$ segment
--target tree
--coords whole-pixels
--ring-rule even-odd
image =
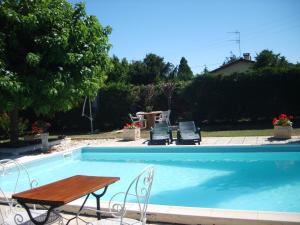
[[[132,84],[142,84],[146,85],[150,84],[157,83],[161,80],[167,79],[172,72],[173,68],[171,63],[166,63],[164,62],[164,58],[152,53],[148,54],[147,54],[143,61],[135,61],[130,65],[129,74],[130,79]]]
[[[167,97],[168,101],[168,109],[171,110],[172,97],[174,92],[176,88],[176,86],[175,82],[171,81],[167,82],[164,82],[160,84],[160,87],[164,95]]]
[[[267,49],[262,51],[255,57],[256,61],[254,65],[254,68],[257,69],[269,67],[285,67],[289,65],[289,64],[285,57],[278,54],[273,53],[273,51]]]
[[[203,75],[207,75],[209,72],[209,71],[206,65],[205,65],[203,70],[201,74]]]
[[[230,56],[225,58],[225,62],[224,60],[223,65],[224,65],[234,62],[238,60],[238,57],[234,54],[232,53],[234,52],[230,52]]]
[[[193,73],[191,69],[188,64],[187,60],[183,57],[182,57],[180,61],[180,63],[178,67],[177,78],[177,79],[186,81],[192,79],[193,77]]]
[[[164,77],[165,67],[164,58],[154,54],[150,53],[151,54],[147,54],[143,61],[147,69],[146,76],[148,83],[152,83],[157,82],[163,75]]]
[[[13,145],[18,141],[18,111],[32,107],[37,115],[50,115],[55,112],[69,110],[81,101],[84,96],[95,97],[105,78],[106,71],[110,66],[108,51],[110,47],[108,36],[111,31],[111,27],[102,27],[95,16],[86,16],[84,4],[80,3],[73,6],[66,0],[44,0],[36,1],[24,0],[20,1],[10,0],[1,0],[0,5],[0,101],[3,112],[9,112],[10,117],[11,131],[10,138]]]
[[[164,71],[164,79],[167,80],[174,80],[177,75],[177,70],[178,70],[177,66],[175,67],[172,63],[168,62],[169,63],[166,63]]]
[[[133,61],[129,66],[129,70],[128,75],[130,82],[131,83],[137,85],[144,84],[148,84],[148,83],[145,78],[146,71],[146,67],[144,63],[141,61]]]
[[[150,111],[149,112],[153,110],[153,100],[156,93],[155,92],[155,86],[153,84],[149,84],[145,86],[144,85],[142,96],[143,94],[144,100],[145,98],[144,104],[145,102],[145,107],[146,111]]]
[[[109,72],[107,76],[107,82],[128,82],[128,81],[129,64],[126,58],[124,58],[120,61],[118,57],[114,55],[112,58],[112,68]]]

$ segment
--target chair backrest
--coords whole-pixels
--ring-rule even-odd
[[[169,130],[169,129],[168,125],[166,121],[163,121],[159,123],[155,123],[154,128],[153,126],[152,131],[156,133],[161,131],[162,132],[168,132]]]
[[[166,121],[162,121],[161,123],[155,123],[154,128],[154,129],[157,128],[168,128],[168,125]]]
[[[10,225],[6,223],[5,220],[5,215],[6,217],[5,213],[5,209],[4,208],[2,209],[0,204],[0,225]],[[3,209],[3,213],[2,211]]]
[[[14,220],[15,224],[21,224],[24,218],[19,212],[21,206],[17,204],[15,200],[8,197],[7,193],[13,194],[21,190],[17,189],[22,185],[22,189],[24,184],[29,185],[24,189],[34,188],[32,187],[37,186],[37,181],[30,178],[28,170],[20,163],[16,160],[8,159],[2,159],[0,162],[0,203],[6,205],[6,208],[0,209],[0,225],[11,225],[11,221],[8,219],[8,222],[6,221],[10,216],[12,213],[14,216]],[[4,182],[7,180],[13,180],[13,182]],[[33,205],[34,210],[36,205]],[[3,189],[5,185],[5,191]]]
[[[188,131],[196,131],[196,129],[194,121],[186,121],[182,122],[179,122],[179,130],[183,131],[182,130],[186,131],[190,130]]]
[[[133,116],[133,115],[129,113],[128,115],[129,115],[131,121],[134,122],[138,122],[144,120],[144,116],[139,114],[135,116]]]
[[[162,122],[166,122],[169,126],[170,124],[170,116],[171,110],[167,110],[169,111],[162,111],[162,113],[160,115],[158,120],[156,121]]]
[[[137,113],[137,117],[140,121],[144,120],[144,115],[138,114]]]
[[[128,198],[133,196],[138,206],[140,218],[138,219],[143,223],[141,224],[146,224],[146,215],[151,189],[153,181],[154,173],[154,168],[153,166],[149,166],[145,168],[144,168],[140,174],[132,181],[128,188],[126,192],[120,192],[114,195],[111,199],[109,203],[110,212],[116,217],[120,217],[121,219],[120,224],[122,225],[123,223],[123,218],[126,213],[126,203],[128,199]],[[113,202],[114,198],[120,194],[124,194],[124,199],[122,204],[120,203]]]
[[[13,202],[9,199],[7,197],[4,192],[0,187],[0,219],[0,225],[11,225],[6,221],[8,216],[13,210]],[[3,206],[4,205],[6,206]]]
[[[171,110],[167,110],[169,111],[162,111],[161,117],[162,121],[168,121],[169,119]]]
[[[37,185],[37,181],[30,178],[28,170],[20,163],[18,161],[10,159],[4,159],[0,160],[0,181],[2,178],[5,182],[6,177],[14,181],[11,183],[7,184],[3,184],[4,182],[0,182],[1,186],[6,185],[6,190],[9,189],[8,192],[14,194],[17,192],[21,184],[27,183],[27,185],[26,189],[32,188]],[[10,199],[6,196],[5,192],[2,187],[2,189],[0,189],[0,202],[5,203],[6,203],[10,206],[14,206],[14,200]]]
[[[154,127],[154,129],[153,127],[151,131],[152,133],[153,134],[166,134],[170,131],[169,130],[168,124],[164,121],[160,123],[156,123]]]
[[[134,118],[131,113],[127,114],[129,115],[131,121],[134,122]]]
[[[3,216],[2,211],[0,207],[0,224],[2,224],[0,225],[5,224],[4,218],[4,214]]]

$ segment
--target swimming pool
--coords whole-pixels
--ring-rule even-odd
[[[37,179],[40,185],[78,174],[108,176],[118,176],[122,179],[109,187],[103,200],[108,200],[114,193],[125,190],[131,181],[146,165],[153,164],[155,168],[155,176],[150,200],[150,204],[172,205],[211,208],[222,208],[227,209],[271,211],[300,212],[300,145],[277,145],[269,146],[199,147],[154,147],[114,148],[110,147],[102,148],[84,148],[73,151],[72,155],[64,156],[59,154],[25,164],[29,171],[32,178]],[[1,187],[8,192],[12,187],[12,178],[0,177]],[[28,189],[24,181],[18,191]]]

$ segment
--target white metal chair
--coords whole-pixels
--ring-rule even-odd
[[[130,121],[131,119],[132,123],[139,122],[141,126],[141,128],[146,128],[147,124],[147,122],[143,115],[137,113],[136,116],[133,116],[133,115],[129,113]]]
[[[161,123],[162,122],[166,122],[169,127],[170,125],[170,116],[171,110],[166,110],[168,111],[162,111],[162,113],[155,118],[155,122]]]
[[[0,188],[0,201],[1,205],[0,212],[0,225],[15,225],[13,224],[22,225],[35,225],[30,219],[26,211],[13,199],[5,192]],[[28,188],[30,189],[37,186],[37,181],[30,178],[29,174],[26,168],[22,164],[15,160],[9,159],[0,160],[0,179],[4,177],[8,177],[11,179],[15,179],[12,189],[8,194],[15,194],[20,184],[25,182],[28,183]],[[46,216],[46,210],[36,210],[35,204],[31,211],[32,217],[38,221],[43,221]],[[47,224],[52,224],[56,222],[59,224],[63,224],[63,219],[57,211],[53,211],[50,215]]]
[[[89,225],[146,225],[146,214],[154,175],[154,166],[148,166],[132,181],[128,188],[126,192],[121,192],[117,193],[113,196],[109,202],[109,211],[99,211],[92,208],[84,208],[94,211],[103,213],[106,215],[111,215],[112,218],[103,219],[92,222],[86,223]],[[126,209],[128,198],[133,196],[135,198],[137,207],[139,211],[139,218],[138,220],[125,217],[128,206]],[[123,202],[114,202],[114,198],[121,195],[125,196]]]

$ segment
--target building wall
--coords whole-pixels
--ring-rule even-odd
[[[218,74],[229,75],[236,72],[238,73],[241,72],[245,72],[251,70],[251,68],[253,65],[253,63],[251,62],[245,62],[241,61],[241,62],[236,63],[227,67],[225,67],[217,71],[213,72],[210,73],[216,75]]]

